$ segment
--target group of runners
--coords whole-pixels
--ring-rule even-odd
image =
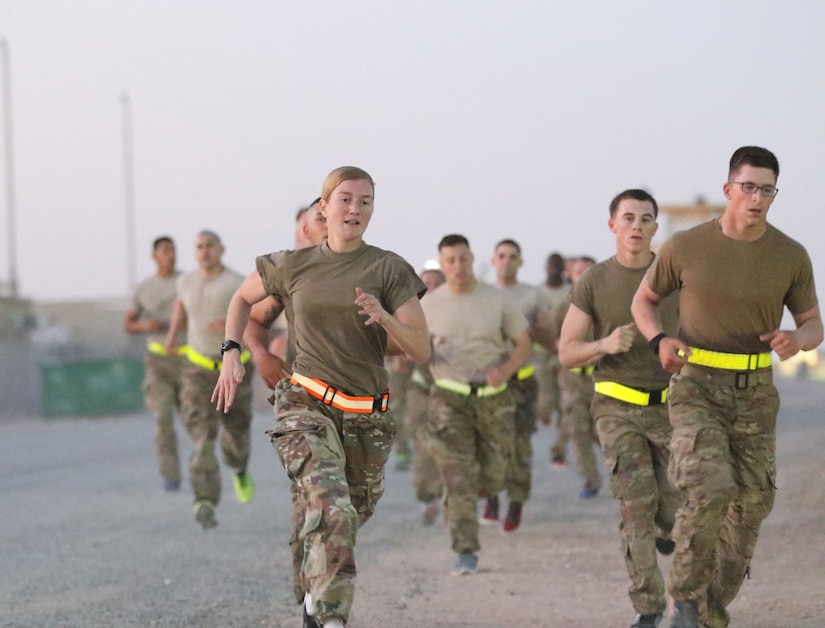
[[[439,269],[418,273],[397,254],[366,244],[363,236],[374,211],[375,185],[369,174],[355,166],[335,169],[324,181],[320,198],[299,214],[295,248],[258,257],[246,279],[222,265],[223,246],[217,234],[205,230],[196,237],[197,271],[178,276],[171,239],[161,237],[153,244],[158,273],[138,288],[124,327],[147,335],[145,397],[157,418],[156,444],[164,490],[178,490],[181,478],[173,427],[175,402],[195,447],[189,462],[196,520],[206,529],[214,526],[222,488],[214,447],[218,438],[240,502],[251,500],[255,487],[247,471],[253,363],[272,392],[275,422],[268,435],[291,482],[293,585],[305,626],[345,626],[356,588],[354,550],[357,531],[371,516],[384,490],[384,472],[399,428],[411,446],[398,449],[399,463],[412,456],[415,486],[425,524],[435,523],[442,508],[455,558],[452,574],[474,574],[479,562],[479,523],[500,523],[506,533],[518,529],[531,487],[532,433],[556,412],[558,438],[550,454],[554,464],[565,465],[568,439],[584,482],[579,496],[592,498],[602,487],[593,446],[600,446],[611,492],[621,503],[620,533],[635,613],[632,627],[658,626],[666,610],[666,590],[676,602],[672,626],[727,626],[727,609],[747,574],[761,523],[771,510],[775,483],[775,425],[779,399],[772,381],[772,353],[782,360],[821,344],[823,332],[810,261],[804,248],[767,223],[767,212],[777,194],[778,160],[765,148],[745,146],[733,153],[723,191],[728,203],[722,217],[671,237],[654,256],[650,246],[657,229],[658,204],[645,190],[623,190],[610,201],[606,224],[615,236],[616,254],[602,262],[578,258],[565,273],[560,255],[549,256],[547,285],[536,288],[517,281],[522,251],[514,239],[500,240],[492,252],[495,286],[477,280],[469,239],[460,234],[446,234],[438,243]],[[274,341],[271,327],[282,311],[287,318],[286,348]],[[667,579],[659,570],[656,552],[674,554]],[[780,329],[785,306],[793,317],[794,329]]]

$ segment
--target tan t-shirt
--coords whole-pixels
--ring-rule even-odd
[[[592,318],[595,338],[599,339],[607,336],[618,327],[633,322],[631,304],[636,291],[650,264],[641,268],[629,268],[621,265],[614,256],[588,269],[574,285],[571,295],[572,304]],[[662,369],[659,358],[650,350],[647,340],[637,330],[630,351],[620,354],[603,356],[598,362],[592,375],[594,381],[612,381],[631,387],[651,390],[667,388],[670,374]],[[668,335],[675,336],[678,330],[678,293],[674,292],[663,300],[659,310],[659,316],[664,330]]]
[[[763,237],[751,242],[733,240],[723,234],[717,220],[713,220],[686,231],[677,233],[663,244],[655,262],[648,271],[647,278],[651,290],[661,297],[680,289],[680,337],[689,345],[710,350],[733,353],[754,353],[770,351],[770,346],[759,339],[759,335],[780,328],[784,305],[795,315],[811,310],[818,305],[809,256],[803,246],[769,224]]]
[[[434,379],[444,378],[469,383],[486,383],[485,369],[503,363],[509,355],[513,340],[527,330],[528,323],[517,304],[507,301],[497,289],[479,282],[473,291],[465,293],[455,293],[445,284],[426,294],[422,301],[422,305],[433,342],[433,351],[429,366]]]
[[[377,297],[386,311],[391,314],[411,298],[426,292],[426,287],[414,270],[404,259],[394,253],[365,244],[354,252],[336,253],[325,243],[314,247],[291,251],[282,251],[258,257],[255,264],[268,294],[291,301],[291,308],[286,308],[287,316],[292,315],[296,350],[295,371],[305,376],[320,379],[351,395],[376,395],[388,389],[388,375],[384,365],[387,343],[387,333],[379,324],[365,325],[366,316],[358,314],[356,287]]]
[[[166,276],[153,275],[139,284],[134,291],[131,309],[137,314],[138,320],[156,319],[167,326],[170,321],[176,297],[176,284],[180,275],[179,271],[175,270]],[[146,334],[147,342],[155,342],[164,343],[166,334],[164,330]],[[177,340],[179,344],[183,342],[184,333],[180,333]]]
[[[220,360],[220,347],[224,339],[225,331],[208,331],[207,325],[216,320],[225,320],[230,300],[245,278],[235,271],[225,268],[222,272],[214,277],[204,278],[197,270],[183,275],[179,278],[177,287],[178,297],[183,304],[187,315],[187,344],[199,353],[216,360]]]
[[[553,302],[550,295],[539,287],[521,283],[517,283],[507,287],[494,286],[499,290],[506,300],[517,305],[524,315],[531,327],[535,327],[539,313],[552,310]],[[536,366],[541,360],[541,354],[534,349],[531,353],[528,364]]]

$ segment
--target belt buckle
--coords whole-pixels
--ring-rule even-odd
[[[470,390],[470,396],[479,396],[479,392],[482,387],[481,385],[471,383],[469,384]]]
[[[332,405],[335,397],[338,391],[331,386],[327,385],[326,389],[323,394],[321,398],[322,402],[326,405]]]
[[[378,412],[386,412],[388,408],[389,391],[380,395],[373,396],[373,413]]]
[[[741,390],[748,388],[749,378],[749,372],[737,372],[736,375],[735,384],[735,388]]]

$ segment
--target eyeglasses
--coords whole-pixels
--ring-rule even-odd
[[[771,185],[759,186],[751,182],[729,181],[732,183],[740,185],[745,194],[754,194],[760,191],[764,197],[775,197],[779,190],[775,187]]]

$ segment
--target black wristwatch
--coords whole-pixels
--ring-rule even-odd
[[[649,346],[652,352],[658,356],[659,354],[659,345],[662,339],[667,337],[667,333],[660,333],[655,336],[649,341]]]
[[[221,345],[221,357],[227,351],[237,349],[241,353],[242,349],[241,345],[237,342],[233,340],[225,340]]]

